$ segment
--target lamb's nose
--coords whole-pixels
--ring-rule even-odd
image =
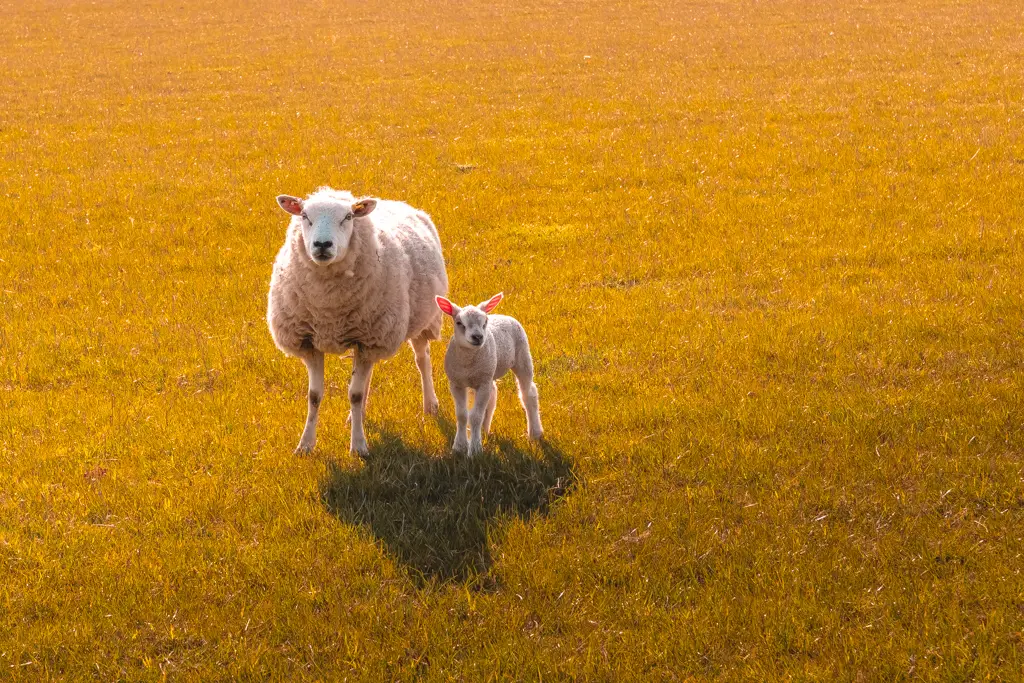
[[[477,334],[471,336],[471,342],[474,344],[479,345],[482,341],[482,335]]]
[[[332,241],[314,241],[313,244],[314,248],[321,249],[326,249],[332,247],[333,243]]]

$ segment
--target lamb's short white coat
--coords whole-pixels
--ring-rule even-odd
[[[353,370],[349,388],[352,451],[367,454],[363,423],[373,364],[394,355],[406,340],[412,345],[421,377],[425,412],[435,413],[438,405],[431,376],[429,341],[440,338],[441,316],[434,298],[447,292],[448,282],[439,235],[428,214],[399,201],[354,198],[350,192],[321,188],[304,200],[284,195],[277,198],[282,208],[292,215],[284,245],[277,255],[269,289],[267,319],[273,340],[279,349],[304,361],[309,374],[308,413],[298,450],[307,452],[315,446],[318,412],[324,389],[324,354],[353,351]]]
[[[476,306],[458,307],[442,296],[437,297],[438,309],[454,318],[455,332],[448,345],[444,366],[456,409],[457,426],[453,450],[459,452],[468,450],[469,456],[482,452],[482,435],[489,432],[497,398],[497,380],[511,370],[516,378],[520,399],[527,417],[528,434],[531,439],[541,439],[543,432],[539,412],[538,390],[533,380],[533,364],[526,332],[518,321],[508,315],[488,315],[504,297],[499,294]],[[468,411],[468,389],[475,392],[473,411]],[[470,435],[467,444],[467,421]]]

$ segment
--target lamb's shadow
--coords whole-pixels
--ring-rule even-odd
[[[506,516],[528,517],[548,512],[552,503],[566,495],[575,483],[570,461],[555,445],[543,441],[535,452],[518,448],[513,442],[491,434],[486,452],[471,459],[448,454],[439,457],[406,445],[399,436],[385,430],[378,438],[363,468],[348,470],[331,463],[320,489],[322,502],[339,520],[364,526],[408,569],[417,581],[461,579],[486,572],[491,563],[488,532],[496,518]],[[450,444],[455,428],[449,420],[438,418]]]

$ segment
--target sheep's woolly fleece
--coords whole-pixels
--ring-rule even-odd
[[[399,201],[378,200],[373,213],[355,220],[350,245],[344,257],[328,265],[313,264],[306,252],[300,216],[290,219],[286,240],[276,259],[270,285],[267,321],[276,346],[288,355],[301,356],[312,347],[326,353],[341,353],[357,347],[372,362],[393,356],[405,340],[423,336],[432,339],[440,338],[441,316],[433,297],[447,292],[448,283],[438,232],[427,214]],[[321,188],[305,201],[331,199],[350,205],[356,201],[350,192]]]

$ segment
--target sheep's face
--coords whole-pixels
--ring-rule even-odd
[[[436,297],[437,304],[442,311],[452,317],[455,325],[455,332],[454,339],[458,345],[472,349],[482,346],[486,337],[486,333],[488,322],[488,314],[496,307],[503,297],[503,294],[499,293],[486,302],[481,303],[477,306],[458,307],[445,298],[440,296]]]
[[[327,265],[344,257],[351,241],[355,219],[368,215],[376,207],[376,200],[370,199],[350,202],[335,197],[314,197],[304,201],[295,197],[284,195],[278,197],[278,202],[284,210],[300,220],[305,251],[311,261],[321,265]]]

